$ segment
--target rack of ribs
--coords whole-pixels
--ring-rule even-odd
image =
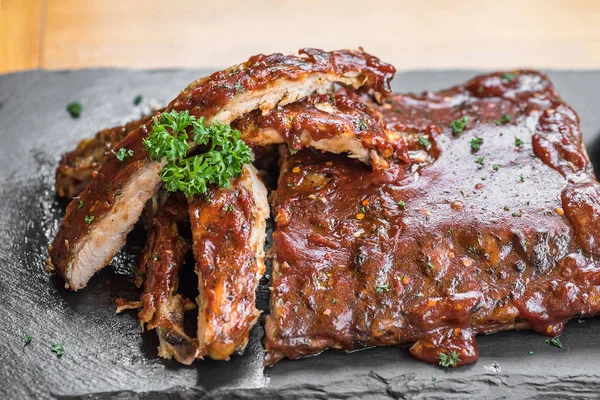
[[[271,365],[281,359],[313,355],[327,349],[351,349],[413,343],[409,350],[415,358],[434,363],[454,353],[456,365],[474,363],[478,356],[474,335],[510,329],[531,329],[548,336],[559,336],[569,318],[598,314],[600,303],[600,230],[600,187],[595,178],[582,140],[577,114],[561,100],[545,75],[527,70],[508,74],[497,73],[478,77],[463,85],[433,94],[389,96],[379,110],[383,113],[388,129],[418,140],[407,140],[411,162],[376,171],[346,157],[321,154],[308,148],[293,155],[284,154],[278,186],[271,199],[277,227],[274,232],[272,290],[265,330],[266,364]],[[428,152],[426,158],[416,153]]]
[[[287,56],[280,54],[254,56],[246,62],[195,81],[167,106],[166,111],[187,111],[196,118],[204,117],[207,122],[216,121],[228,124],[257,108],[266,113],[278,105],[284,105],[298,101],[314,93],[327,93],[336,82],[355,89],[368,88],[381,96],[389,93],[389,82],[395,71],[393,67],[362,51],[346,51],[326,52],[314,49],[302,49],[299,56]],[[51,266],[65,281],[65,286],[73,290],[82,289],[94,273],[107,265],[124,244],[126,237],[140,217],[145,203],[159,190],[161,183],[159,172],[166,162],[149,160],[142,144],[152,125],[151,121],[130,132],[116,147],[124,149],[133,154],[120,161],[111,153],[82,193],[70,203],[55,239],[49,249]]]

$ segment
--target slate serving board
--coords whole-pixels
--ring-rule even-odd
[[[353,397],[384,398],[597,398],[600,394],[600,319],[588,319],[584,323],[570,322],[561,338],[564,349],[544,344],[544,337],[528,331],[502,333],[477,337],[481,359],[473,366],[447,370],[411,359],[406,348],[396,347],[371,349],[353,353],[329,351],[319,356],[296,361],[283,361],[268,370],[262,368],[261,325],[254,329],[245,356],[234,356],[230,362],[200,361],[189,367],[157,358],[155,332],[141,333],[135,313],[115,314],[114,298],[139,296],[127,272],[143,242],[143,229],[134,230],[124,251],[82,291],[74,293],[63,290],[61,281],[43,271],[46,248],[56,231],[65,207],[54,196],[54,170],[61,155],[100,129],[132,120],[167,102],[196,77],[207,75],[207,71],[179,70],[143,71],[105,69],[55,72],[36,71],[0,76],[0,398],[172,398],[272,398],[289,397],[334,399]],[[585,139],[595,164],[600,167],[600,114],[600,71],[548,71],[564,100],[578,111]],[[436,90],[463,82],[477,73],[473,71],[422,71],[396,74],[394,91]],[[75,99],[84,105],[80,119],[71,119],[64,106]],[[266,308],[268,282],[263,282],[259,296],[261,308]],[[53,343],[64,344],[64,355],[60,358],[50,351]],[[133,98],[140,93],[144,99],[141,105],[133,106]],[[22,344],[27,335],[34,337],[29,345]],[[185,278],[193,283],[193,273]]]

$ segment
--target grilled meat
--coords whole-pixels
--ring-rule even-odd
[[[307,146],[333,153],[349,153],[350,157],[356,158],[365,163],[372,163],[378,166],[382,163],[387,166],[385,159],[393,157],[407,161],[406,144],[404,137],[393,131],[387,130],[381,113],[372,105],[368,105],[342,94],[327,94],[323,95],[313,95],[302,101],[284,106],[278,106],[264,115],[257,110],[234,122],[233,126],[241,131],[243,140],[250,145],[259,146],[269,144],[287,144],[290,151],[297,151]]]
[[[188,220],[187,202],[182,194],[176,193],[170,195],[166,203],[162,205],[152,221],[152,226],[150,231],[135,274],[136,281],[144,277],[144,290],[139,302],[129,302],[121,299],[117,300],[118,307],[117,312],[131,308],[142,308],[138,315],[142,326],[148,329],[156,329],[159,339],[159,356],[166,358],[175,357],[177,361],[188,365],[194,360],[195,352],[195,342],[184,331],[183,326],[184,310],[189,307],[183,297],[177,293],[179,281],[180,270],[186,253],[190,247],[188,241],[181,236],[180,225],[187,224]]]
[[[266,189],[258,177],[254,167],[246,165],[241,176],[233,181],[230,187],[212,191],[209,196],[199,196],[190,200],[189,209],[193,240],[193,248],[196,261],[196,272],[199,278],[197,351],[195,357],[202,358],[208,356],[213,359],[226,360],[235,351],[242,352],[248,341],[250,331],[256,322],[260,313],[255,306],[255,291],[265,268],[263,251],[266,220],[269,215],[269,210]]]
[[[522,70],[511,75],[493,74],[476,78],[464,85],[437,93],[391,96],[388,107],[382,107],[389,129],[404,133],[429,132],[420,151],[428,151],[429,162],[396,165],[386,170],[371,170],[349,158],[326,156],[306,149],[293,156],[286,154],[273,203],[276,222],[270,315],[266,318],[266,364],[272,364],[284,357],[295,358],[315,354],[328,348],[344,349],[413,343],[410,352],[416,358],[437,364],[442,357],[451,357],[452,365],[470,364],[478,358],[474,335],[516,328],[529,328],[548,336],[560,335],[567,319],[598,313],[600,304],[600,243],[596,228],[600,218],[600,186],[596,181],[582,140],[575,112],[562,102],[545,75]]]
[[[195,81],[170,103],[166,110],[187,110],[196,117],[205,117],[208,122],[215,120],[228,124],[247,113],[257,109],[267,112],[274,107],[297,101],[315,92],[322,93],[328,91],[334,83],[342,83],[354,88],[369,87],[381,95],[389,92],[389,82],[394,72],[394,68],[363,52],[344,51],[328,52],[312,49],[300,50],[300,56],[285,56],[280,54],[254,56],[244,63]],[[165,162],[149,161],[141,143],[152,125],[148,122],[126,136],[116,147],[133,153],[121,161],[111,154],[87,188],[69,204],[63,221],[56,237],[49,249],[51,262],[55,270],[64,278],[66,287],[75,290],[83,288],[94,273],[108,264],[123,244],[128,233],[139,218],[145,203],[156,193],[162,183],[158,174]]]
[[[103,165],[107,158],[108,153],[114,150],[120,141],[124,138],[132,131],[136,130],[151,120],[152,115],[150,115],[124,125],[106,129],[99,132],[92,138],[84,139],[77,145],[76,149],[63,155],[56,171],[56,192],[59,197],[69,199],[79,194],[91,181],[93,177],[93,173]]]

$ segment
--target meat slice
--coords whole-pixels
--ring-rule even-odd
[[[230,187],[212,191],[209,196],[198,196],[190,200],[189,209],[193,240],[193,249],[196,261],[196,271],[199,281],[198,311],[197,358],[209,357],[220,360],[228,359],[233,352],[242,352],[247,345],[250,331],[256,322],[260,314],[255,305],[255,291],[265,268],[263,251],[266,221],[269,215],[266,189],[258,177],[255,167],[246,165],[241,176],[233,181]]]
[[[145,247],[141,255],[139,264],[134,276],[138,283],[144,278],[144,290],[139,302],[131,302],[120,299],[117,300],[118,307],[117,312],[127,309],[136,308],[142,308],[138,315],[142,326],[148,329],[156,329],[160,343],[158,351],[159,356],[169,359],[174,356],[177,361],[189,365],[194,360],[196,343],[185,332],[183,327],[184,311],[189,308],[190,303],[177,293],[179,284],[180,271],[186,252],[191,248],[188,240],[182,237],[181,226],[189,222],[186,198],[178,192],[170,195],[165,204],[161,206],[152,223]]]
[[[299,56],[286,56],[279,54],[254,56],[246,62],[194,82],[169,104],[166,110],[188,110],[194,117],[205,117],[208,122],[215,120],[227,124],[247,113],[257,109],[267,112],[275,106],[288,104],[299,100],[315,92],[322,93],[330,90],[334,83],[341,83],[356,89],[363,87],[371,88],[381,95],[389,92],[389,81],[395,72],[393,67],[362,51],[345,51],[325,52],[313,49],[302,49]],[[54,241],[49,249],[52,266],[64,278],[66,287],[75,290],[83,288],[94,273],[108,264],[122,246],[128,233],[139,218],[146,201],[153,196],[162,184],[158,173],[165,164],[149,160],[142,143],[153,123],[149,122],[130,133],[117,145],[132,154],[120,162],[112,153],[87,188],[69,204],[65,216]]]
[[[72,198],[84,190],[91,181],[94,173],[103,165],[107,158],[108,153],[114,150],[120,141],[131,132],[139,128],[143,125],[151,121],[153,115],[148,115],[136,121],[131,122],[124,125],[102,130],[95,135],[95,137],[82,140],[77,146],[76,149],[63,155],[56,171],[56,192],[59,197],[64,198]]]
[[[429,163],[397,165],[385,170],[371,170],[357,161],[306,150],[285,157],[272,205],[276,223],[270,312],[265,325],[266,365],[282,359],[316,354],[328,348],[344,349],[412,343],[411,355],[427,362],[460,365],[476,362],[478,355],[475,334],[526,327],[548,336],[559,336],[569,318],[598,314],[600,305],[600,254],[596,224],[600,219],[600,191],[591,168],[574,111],[562,102],[545,75],[528,71],[482,75],[465,84],[441,92],[418,95],[392,95],[381,108],[389,128],[401,132],[429,131]]]
[[[258,110],[251,113],[234,122],[233,126],[240,130],[244,141],[253,146],[286,143],[291,151],[297,151],[307,146],[333,153],[349,153],[350,157],[356,158],[365,163],[388,166],[385,160],[393,157],[406,161],[408,156],[405,137],[386,129],[382,114],[372,105],[368,105],[343,94],[312,95],[301,102],[276,107],[264,115]]]

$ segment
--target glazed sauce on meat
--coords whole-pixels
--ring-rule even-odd
[[[427,151],[428,161],[403,163],[384,171],[371,171],[368,166],[340,156],[323,155],[307,149],[285,159],[274,201],[277,228],[274,234],[275,269],[272,282],[271,313],[266,322],[267,365],[284,357],[295,358],[318,353],[327,348],[352,349],[364,347],[412,343],[411,354],[418,359],[437,364],[441,357],[457,356],[452,365],[470,364],[478,359],[475,334],[526,327],[548,336],[560,335],[566,321],[574,317],[597,314],[600,303],[599,235],[596,227],[600,219],[600,194],[580,135],[576,113],[561,101],[546,77],[536,72],[522,71],[505,76],[499,73],[479,77],[465,84],[442,92],[391,96],[381,107],[388,128],[407,135],[426,134],[431,145],[427,150],[414,141],[409,154],[416,160],[415,152]]]

